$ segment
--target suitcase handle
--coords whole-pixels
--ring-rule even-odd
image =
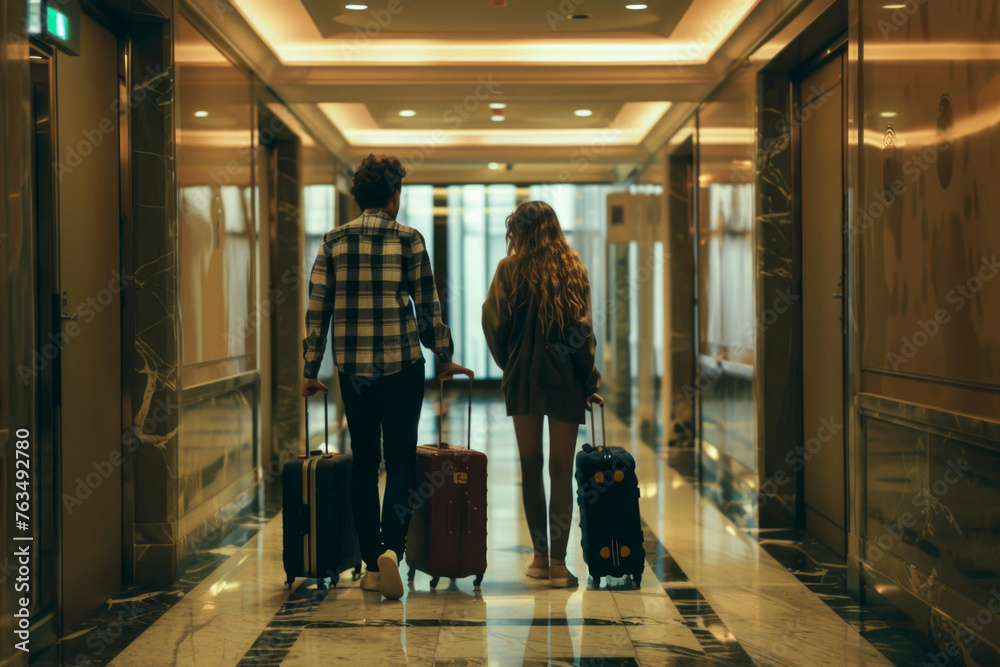
[[[437,448],[442,449],[448,447],[443,442],[444,397],[444,386],[445,380],[439,380],[439,403],[438,426],[438,435]],[[463,371],[455,371],[453,375],[465,375],[469,378],[468,387],[468,408],[467,431],[467,448],[471,450],[471,427],[472,405],[472,387],[473,377],[472,373],[467,373]]]
[[[603,403],[599,404],[601,409],[602,435],[601,444],[598,446],[596,435],[596,419],[594,407],[594,403],[590,403],[589,413],[591,413],[590,418],[592,437],[592,446],[602,450],[606,450],[606,420],[605,407]],[[610,451],[606,454],[610,459]]]
[[[329,452],[329,431],[328,408],[328,398],[326,393],[323,393],[324,405],[324,424],[325,440],[324,444],[327,455]],[[311,455],[309,447],[309,409],[308,407],[309,401],[308,397],[304,397],[304,404],[305,430],[305,448],[307,457]],[[316,454],[322,454],[322,451],[317,451]]]

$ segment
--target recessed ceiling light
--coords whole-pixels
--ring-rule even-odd
[[[883,117],[888,118],[892,118],[897,116],[897,112],[892,112],[888,111],[886,112],[882,112],[880,115]]]
[[[203,118],[209,116],[209,112],[204,110],[198,110],[194,112],[194,116],[198,118]]]
[[[906,8],[906,4],[888,4],[883,6],[884,9],[891,9],[893,10],[898,9],[902,9]]]
[[[497,114],[492,116],[492,121],[497,122],[501,122],[506,120],[505,116],[501,114]]]
[[[592,18],[592,14],[584,14],[572,14],[567,16],[568,19],[573,20],[586,20]]]
[[[345,6],[345,9],[350,10],[359,11],[368,9],[368,6],[364,4],[349,4]]]
[[[495,170],[499,169],[500,165],[499,163],[495,162],[491,162],[487,165],[490,170]]]
[[[403,110],[399,111],[399,116],[404,117],[414,117],[418,113],[414,110],[408,109]]]
[[[624,7],[629,10],[644,10],[648,8],[648,5],[644,4],[629,4]]]
[[[507,106],[507,104],[502,102],[495,102],[489,104],[489,108],[492,109],[505,109]]]
[[[574,115],[581,117],[589,117],[593,114],[592,110],[588,109],[579,109],[574,111]]]

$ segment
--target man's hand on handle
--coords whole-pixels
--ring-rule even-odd
[[[474,374],[472,370],[461,366],[453,362],[448,362],[448,363],[441,365],[436,376],[438,380],[452,380],[454,375],[464,375],[469,377],[470,381],[474,378]]]
[[[321,392],[325,395],[329,395],[329,389],[321,382],[317,379],[310,379],[308,378],[304,380],[303,389],[303,396],[308,397]]]

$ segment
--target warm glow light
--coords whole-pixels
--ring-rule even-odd
[[[505,109],[507,106],[507,104],[502,102],[495,102],[489,104],[489,108],[492,109]]]
[[[209,116],[209,112],[204,110],[198,110],[194,112],[194,116],[198,118],[204,118],[208,116]]]
[[[407,110],[403,110],[399,111],[399,116],[404,117],[413,117],[418,113],[414,110],[406,109]]]
[[[349,4],[344,7],[348,10],[359,11],[368,9],[368,6],[363,4]]]
[[[328,37],[321,34],[301,2],[279,3],[272,0],[239,0],[237,8],[283,63],[298,65],[315,64],[350,67],[366,64],[396,64],[521,63],[623,64],[706,63],[760,0],[701,0],[691,4],[668,38],[657,36],[638,37],[628,41],[628,48],[622,48],[620,40],[583,38],[561,35],[561,39],[542,39],[515,37],[485,40],[472,38],[447,39],[405,37],[371,40],[361,49],[355,44],[356,34],[345,31],[343,35]]]
[[[624,7],[629,10],[644,10],[648,8],[648,5],[644,4],[629,4]]]
[[[501,114],[497,114],[499,115],[493,115],[492,117],[492,121],[497,122],[501,122],[506,120],[505,116]]]
[[[574,111],[574,115],[581,117],[589,117],[593,115],[592,110],[586,109],[579,109]]]
[[[495,170],[499,169],[500,165],[499,163],[495,162],[491,162],[487,165],[490,170]]]
[[[714,446],[707,442],[703,441],[702,445],[705,454],[710,458],[717,461],[719,460],[720,456],[719,450]],[[703,175],[699,180],[704,177]]]
[[[730,525],[726,525],[725,528],[726,532],[733,536],[736,536],[736,532],[734,528]]]
[[[897,116],[897,112],[882,112],[880,115],[883,117],[888,118],[892,118]]]
[[[907,6],[903,4],[891,4],[887,5],[884,5],[883,8],[892,10],[899,9],[903,9]]]
[[[319,103],[319,107],[351,146],[359,147],[378,146],[407,147],[431,144],[438,146],[546,146],[589,145],[594,142],[627,146],[639,144],[665,115],[672,105],[668,102],[630,102],[623,105],[617,116],[606,126],[585,128],[525,129],[510,129],[428,128],[420,129],[384,128],[372,116],[366,105],[361,103]],[[492,118],[506,118],[499,109],[493,112],[499,114]]]

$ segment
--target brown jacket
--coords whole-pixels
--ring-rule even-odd
[[[508,415],[548,415],[559,420],[574,423],[585,423],[585,399],[597,390],[601,380],[595,364],[596,341],[590,324],[584,323],[568,324],[561,333],[551,329],[547,337],[538,312],[538,302],[533,296],[512,310],[508,311],[508,297],[510,293],[512,261],[505,257],[498,265],[482,310],[483,330],[492,356],[503,372],[501,387],[504,394]]]

